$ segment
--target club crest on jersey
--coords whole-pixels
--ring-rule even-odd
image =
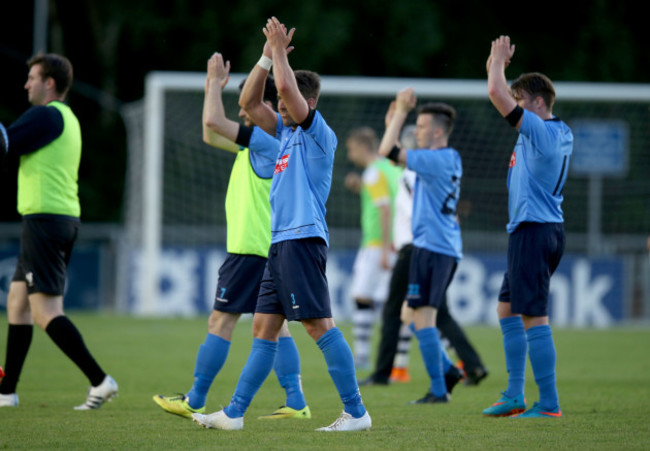
[[[515,166],[516,164],[516,152],[512,151],[514,152],[512,153],[509,165],[509,168],[511,168]]]
[[[287,154],[278,159],[275,166],[274,174],[276,174],[282,172],[288,167],[289,155]]]

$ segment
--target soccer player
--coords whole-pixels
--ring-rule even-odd
[[[406,296],[408,284],[408,276],[412,246],[411,224],[412,192],[415,182],[415,173],[408,169],[404,169],[398,181],[398,187],[395,199],[395,212],[393,224],[393,244],[397,254],[391,273],[387,298],[383,306],[382,317],[381,336],[377,352],[374,370],[368,378],[360,381],[360,385],[387,385],[391,382],[410,382],[410,375],[408,369],[409,355],[412,333],[408,324],[403,324],[400,318],[402,304]]]
[[[412,192],[415,181],[415,172],[403,168],[397,183],[398,186],[393,203],[394,209],[392,228],[392,244],[396,257],[391,271],[387,297],[382,310],[382,319],[380,343],[377,352],[375,369],[367,378],[359,382],[360,385],[387,385],[391,382],[397,382],[406,383],[410,381],[410,374],[408,369],[412,332],[408,324],[403,324],[400,318],[401,308],[407,292],[408,280],[408,274],[412,244],[411,220],[412,206]],[[414,130],[416,125],[407,125],[401,130],[400,143],[401,147],[416,147]],[[389,124],[395,109],[395,101],[390,103],[385,116],[385,127]]]
[[[395,253],[392,247],[392,224],[395,200],[401,168],[377,153],[379,141],[374,130],[369,127],[360,127],[351,131],[346,141],[348,160],[364,170],[361,176],[356,172],[351,172],[346,176],[345,185],[350,191],[361,195],[361,217],[362,239],[353,268],[353,278],[351,292],[356,304],[356,309],[353,316],[354,356],[356,369],[369,369],[370,344],[375,316],[375,308],[385,304],[392,267],[395,259]]]
[[[401,309],[408,290],[408,277],[412,246],[411,222],[415,173],[408,169],[404,169],[400,177],[395,202],[395,211],[393,223],[393,245],[397,252],[397,259],[392,271],[388,297],[382,313],[381,337],[378,350],[375,369],[369,377],[361,381],[359,385],[387,385],[391,382],[410,382],[408,367],[411,335],[410,325],[401,321]],[[448,392],[451,392],[460,379],[464,379],[466,385],[476,385],[489,374],[475,349],[460,326],[450,314],[445,297],[438,310],[436,317],[436,324],[443,339],[447,339],[464,365],[464,372],[454,365],[444,374]],[[403,126],[400,138],[400,148],[417,148],[417,141],[415,137],[415,124]],[[386,115],[386,127],[390,123],[396,104],[392,101]]]
[[[270,194],[272,240],[253,322],[253,346],[229,405],[211,415],[193,414],[193,420],[205,427],[232,430],[242,429],[244,415],[254,396],[270,372],[278,346],[278,334],[285,319],[301,321],[307,332],[316,342],[325,357],[328,369],[344,406],[344,411],[334,423],[319,431],[349,431],[370,429],[371,419],[362,402],[357,383],[351,349],[332,319],[326,275],[326,260],[329,235],[325,219],[325,205],[331,186],[333,164],[337,141],[336,136],[319,112],[315,109],[320,91],[320,80],[317,74],[307,71],[292,71],[287,55],[295,29],[289,30],[273,16],[262,29],[267,39],[261,59],[248,77],[240,98],[240,104],[259,126],[278,139],[280,143]],[[263,86],[272,64],[278,93],[278,115],[261,101]]]
[[[189,419],[194,412],[203,413],[209,388],[227,358],[234,328],[241,314],[254,312],[271,238],[269,193],[279,142],[255,125],[242,108],[239,113],[244,125],[228,119],[225,115],[221,92],[229,80],[230,61],[224,63],[221,53],[216,53],[208,60],[203,115],[203,140],[208,144],[237,154],[232,170],[226,197],[227,241],[227,257],[220,269],[214,305],[208,324],[208,333],[197,354],[192,388],[186,394],[177,396],[154,395],[154,401],[166,411]],[[274,366],[277,377],[287,396],[285,404],[271,414],[259,419],[308,419],[312,417],[303,394],[300,376],[300,361],[297,348],[285,322],[281,328],[277,355]],[[276,89],[270,77],[264,87],[264,103],[273,109],[276,96]]]
[[[118,393],[118,385],[112,377],[104,372],[88,350],[80,333],[63,311],[63,297],[67,268],[80,226],[80,206],[78,194],[78,174],[82,145],[79,121],[69,106],[64,103],[73,79],[73,68],[68,58],[55,54],[37,54],[28,61],[29,73],[25,87],[31,107],[7,128],[2,140],[9,155],[20,158],[18,177],[18,211],[22,216],[22,233],[18,261],[10,287],[7,304],[8,327],[5,375],[0,384],[0,407],[16,407],[19,402],[16,387],[32,340],[34,323],[44,330],[56,345],[72,360],[88,379],[91,385],[85,402],[73,409],[78,410],[95,410]]]
[[[487,61],[488,92],[491,101],[499,113],[520,133],[510,160],[507,182],[509,196],[508,203],[509,209],[507,267],[500,293],[497,311],[502,332],[509,386],[497,402],[482,412],[489,416],[507,416],[522,412],[517,418],[561,417],[555,374],[556,354],[548,314],[548,299],[550,278],[560,262],[565,244],[565,235],[563,225],[562,192],[567,177],[569,161],[573,146],[573,136],[569,127],[552,113],[555,96],[553,84],[545,75],[538,73],[524,73],[508,88],[504,70],[509,64],[515,50],[508,36],[501,36],[492,42],[490,55]],[[524,395],[524,380],[527,352],[539,391],[539,402],[527,411]]]
[[[416,172],[412,219],[413,247],[409,271],[409,281],[407,297],[408,307],[412,309],[415,333],[425,365],[431,381],[429,390],[424,397],[411,403],[447,403],[450,399],[444,374],[453,366],[440,344],[440,337],[436,324],[436,312],[443,300],[462,254],[462,241],[456,214],[456,206],[459,198],[462,173],[461,157],[456,150],[448,146],[448,140],[453,128],[456,112],[451,106],[443,103],[428,103],[418,107],[416,125],[417,149],[402,149],[398,147],[398,137],[408,114],[415,106],[417,101],[413,88],[406,88],[397,94],[394,114],[385,132],[380,145],[380,153]]]

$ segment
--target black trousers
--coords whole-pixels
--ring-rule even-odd
[[[399,250],[390,281],[388,298],[383,308],[382,317],[381,337],[377,357],[375,371],[371,377],[375,382],[387,383],[389,379],[397,349],[401,324],[400,316],[402,304],[407,294],[410,262],[413,246],[409,244]],[[447,338],[456,351],[457,355],[463,362],[465,371],[469,372],[482,366],[481,359],[467,338],[462,328],[449,313],[446,296],[437,313],[437,326],[442,336]]]

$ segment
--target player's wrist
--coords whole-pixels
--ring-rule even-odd
[[[263,69],[269,71],[270,71],[271,67],[272,67],[273,61],[272,59],[265,55],[262,55],[258,61],[257,64],[259,66]]]
[[[492,64],[496,64],[496,66],[505,68],[506,64],[506,59],[504,58],[497,58],[492,61]]]

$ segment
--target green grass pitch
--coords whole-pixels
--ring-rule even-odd
[[[87,380],[40,329],[35,328],[34,338],[18,388],[20,407],[0,409],[0,449],[272,449],[591,449],[648,449],[650,445],[650,330],[640,328],[599,330],[554,329],[558,359],[557,376],[563,419],[524,420],[484,418],[480,412],[498,398],[505,385],[506,377],[500,330],[489,327],[471,327],[466,330],[490,369],[490,375],[477,387],[456,386],[450,405],[407,405],[408,401],[423,396],[429,384],[415,340],[411,352],[412,382],[384,387],[362,387],[362,395],[374,423],[369,432],[345,433],[316,433],[313,429],[330,424],[343,409],[317,346],[297,323],[290,324],[301,355],[304,391],[313,416],[312,420],[259,421],[256,417],[268,413],[284,403],[284,394],[273,373],[262,386],[246,415],[244,431],[229,432],[203,429],[193,422],[164,412],[151,400],[155,393],[187,392],[191,385],[195,356],[207,330],[207,319],[152,319],[72,313],[70,317],[80,329],[89,348],[104,369],[115,377],[120,387],[120,396],[97,411],[78,412],[71,409],[85,400]],[[239,323],[229,355],[208,396],[207,411],[214,412],[228,403],[252,344],[250,318]],[[6,341],[6,313],[0,316],[0,361],[4,361]],[[537,390],[528,364],[526,395],[530,404],[537,399]],[[350,326],[340,325],[349,341]]]

